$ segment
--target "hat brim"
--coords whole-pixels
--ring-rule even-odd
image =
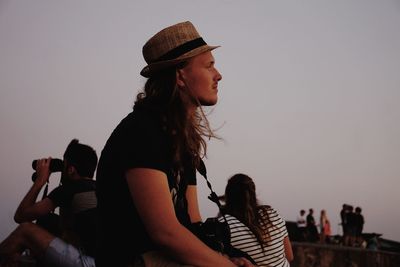
[[[153,74],[160,71],[161,70],[175,65],[181,62],[188,60],[188,59],[203,53],[206,52],[211,51],[221,46],[214,46],[204,45],[190,51],[173,60],[160,61],[155,63],[152,63],[146,66],[141,70],[140,74],[144,77],[148,78]]]

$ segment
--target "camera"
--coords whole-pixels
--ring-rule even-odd
[[[201,241],[214,250],[227,255],[230,257],[235,257],[239,258],[242,257],[248,259],[252,264],[257,265],[253,258],[245,252],[231,245],[231,239],[230,228],[225,218],[225,222],[220,222],[217,218],[207,218],[205,222],[192,223],[189,227],[192,233],[196,235]]]
[[[63,169],[64,165],[63,160],[56,158],[52,158],[54,159],[51,159],[49,167],[50,172],[61,172]],[[32,168],[35,170],[36,170],[37,162],[39,160],[33,160],[32,164]],[[35,172],[32,175],[32,179],[33,183],[35,181],[37,177],[37,173]]]
[[[196,236],[212,249],[220,252],[224,252],[225,246],[230,243],[230,232],[228,224],[224,222],[219,222],[217,218],[207,218],[204,223],[199,222],[197,223],[192,223],[189,228]]]

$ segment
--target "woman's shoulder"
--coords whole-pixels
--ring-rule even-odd
[[[283,219],[279,213],[272,207],[268,205],[262,205],[264,206],[259,206],[259,212],[262,217],[266,217],[269,218],[270,221],[275,222],[279,222],[283,221]]]
[[[224,222],[225,220],[226,218],[226,220],[229,224],[232,223],[237,223],[241,222],[234,216],[229,214],[226,214],[219,216],[218,219],[220,222]]]
[[[258,208],[258,212],[263,214],[265,213],[267,214],[276,213],[275,208],[274,210],[271,206],[267,205],[260,205]]]

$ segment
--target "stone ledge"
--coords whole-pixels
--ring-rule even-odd
[[[376,251],[367,249],[347,247],[343,246],[296,242],[292,242],[294,256],[294,260],[291,264],[291,267],[400,267],[400,254],[398,253],[382,251]]]

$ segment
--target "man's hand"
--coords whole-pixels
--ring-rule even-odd
[[[37,178],[35,181],[35,183],[37,183],[41,185],[42,186],[48,182],[50,175],[50,167],[51,157],[50,157],[46,159],[41,159],[37,161],[36,170],[37,174]]]
[[[231,261],[238,266],[248,267],[252,267],[256,266],[254,265],[248,260],[245,258],[242,257],[238,258],[230,258]]]
[[[48,198],[44,198],[44,199],[36,203],[36,200],[42,188],[48,181],[50,174],[50,163],[51,159],[50,157],[46,159],[41,159],[37,161],[36,169],[37,177],[30,189],[26,194],[19,205],[15,213],[14,218],[15,222],[19,223],[26,222],[30,222],[37,219],[42,216],[52,211],[56,208],[55,204]]]

